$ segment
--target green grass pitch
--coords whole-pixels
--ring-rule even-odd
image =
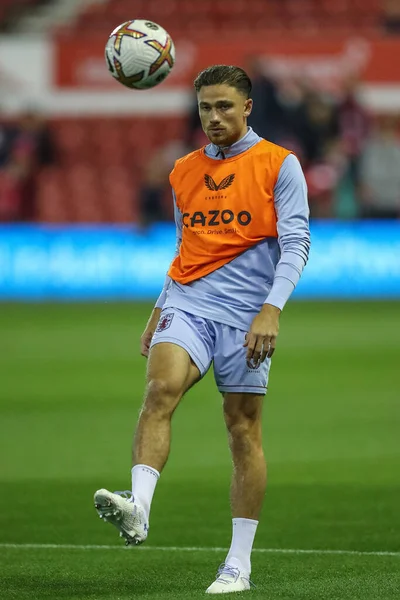
[[[129,489],[131,438],[142,398],[145,362],[138,352],[139,338],[151,307],[140,304],[71,305],[0,305],[0,532],[0,600],[73,599],[110,600],[204,598],[204,590],[210,583],[230,541],[231,526],[228,499],[230,463],[221,411],[221,401],[210,374],[186,396],[174,417],[172,455],[159,483],[153,505],[149,540],[143,548],[123,549],[114,529],[98,520],[91,499],[96,488]],[[400,598],[400,307],[398,303],[291,303],[282,315],[278,348],[274,357],[264,415],[266,452],[269,460],[269,487],[255,545],[252,577],[257,587],[248,598],[312,600],[393,600]]]

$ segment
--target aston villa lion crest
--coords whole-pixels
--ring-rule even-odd
[[[171,324],[174,315],[173,313],[169,313],[167,314],[162,316],[159,321],[157,327],[156,332],[161,332],[169,328]]]

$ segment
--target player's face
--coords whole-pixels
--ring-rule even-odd
[[[250,115],[252,107],[252,99],[246,99],[244,95],[235,88],[226,84],[218,84],[220,85],[203,86],[198,93],[198,99],[199,113],[203,130],[211,142],[219,146],[227,146],[231,145],[245,135],[247,131],[247,117]]]

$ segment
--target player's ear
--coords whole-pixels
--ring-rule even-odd
[[[244,117],[247,118],[251,113],[253,105],[253,101],[252,99],[248,99],[245,101],[244,110]]]

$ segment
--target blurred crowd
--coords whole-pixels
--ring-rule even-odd
[[[36,203],[36,175],[41,167],[53,164],[55,160],[55,146],[48,126],[44,118],[35,110],[28,110],[15,122],[0,122],[0,222],[35,221],[37,216]]]
[[[323,89],[302,77],[288,76],[278,77],[269,66],[258,59],[252,57],[246,67],[252,79],[254,107],[248,123],[260,136],[293,150],[301,162],[307,180],[312,218],[400,218],[400,146],[399,123],[396,115],[373,116],[367,113],[360,100],[360,86],[356,77],[346,77],[335,90]],[[14,123],[0,122],[0,222],[38,221],[36,201],[36,175],[40,169],[57,163],[57,144],[45,119],[36,110],[27,111]],[[179,140],[157,145],[140,175],[139,188],[135,196],[140,209],[135,211],[144,226],[156,221],[171,220],[172,214],[168,174],[177,158],[207,142],[201,129],[195,99],[186,120],[185,135]]]
[[[249,68],[254,86],[253,90],[254,110],[249,122],[261,136],[294,151],[302,164],[308,185],[311,216],[317,218],[353,217],[392,218],[400,216],[400,140],[396,116],[371,117],[360,102],[360,83],[355,75],[348,75],[330,88],[318,88],[317,84],[299,76],[281,77],[274,75],[272,68],[258,59],[252,59]]]

